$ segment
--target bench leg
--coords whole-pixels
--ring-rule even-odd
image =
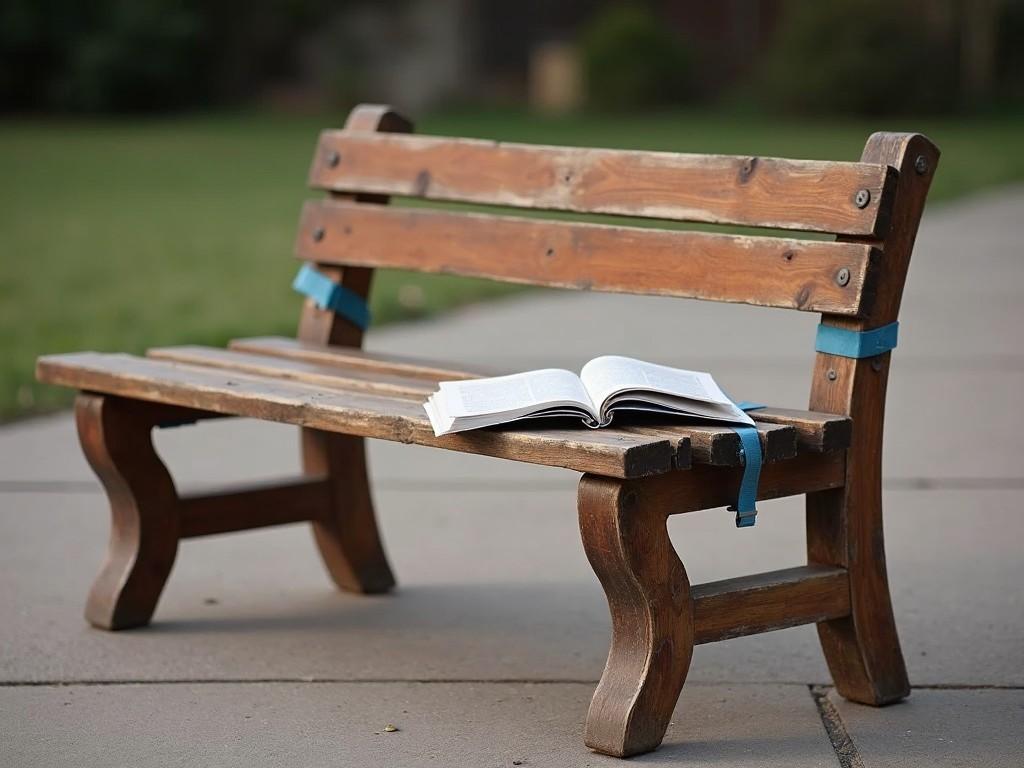
[[[361,438],[308,429],[302,429],[302,445],[304,469],[309,474],[321,474],[329,477],[331,498],[330,509],[326,518],[313,522],[315,539],[326,567],[337,586],[346,591],[368,594],[387,592],[396,584],[379,536],[368,480],[364,442]]]
[[[591,703],[585,729],[585,741],[588,747],[603,753],[624,757],[653,750],[661,743],[685,679],[694,647],[693,608],[687,575],[669,540],[664,512],[644,498],[642,484],[586,475],[580,482],[578,502],[581,533],[587,556],[605,591],[612,619],[612,642],[606,666]]]
[[[154,450],[151,438],[152,422],[144,403],[90,394],[80,394],[76,402],[76,419],[80,442],[89,463],[103,484],[111,507],[112,527],[107,558],[90,591],[85,615],[90,624],[103,629],[116,630],[147,625],[175,560],[179,536],[176,490],[167,469]]]
[[[843,697],[856,702],[879,706],[899,701],[909,695],[910,687],[897,633],[887,578],[883,536],[880,482],[862,482],[857,485],[808,495],[807,511],[809,562],[845,566],[849,572],[851,612],[849,616],[818,624],[819,638],[837,690]]]

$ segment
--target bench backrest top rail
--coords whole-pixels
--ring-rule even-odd
[[[857,162],[841,162],[535,145],[394,133],[378,133],[350,129],[323,131],[309,175],[310,186],[338,192],[367,193],[502,206],[831,233],[875,238],[885,235],[896,173],[886,165]]]

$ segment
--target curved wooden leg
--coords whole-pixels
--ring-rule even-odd
[[[79,437],[86,458],[105,488],[112,512],[112,527],[107,559],[93,585],[88,598],[85,615],[90,624],[103,629],[115,630],[147,625],[175,560],[179,536],[176,492],[172,479],[154,449],[151,438],[152,421],[144,403],[90,394],[80,394],[76,402],[76,418]]]
[[[884,545],[880,483],[868,481],[843,488],[807,495],[809,559],[811,563],[837,564],[847,567],[850,581],[851,614],[844,618],[818,624],[819,637],[837,691],[848,700],[878,706],[898,701],[910,695],[910,686],[899,642],[888,585]]]
[[[693,611],[687,575],[668,538],[665,513],[644,499],[642,484],[586,475],[581,479],[578,502],[581,533],[587,556],[605,591],[612,618],[612,642],[606,666],[591,703],[585,728],[585,741],[588,747],[603,753],[623,757],[653,750],[661,743],[687,673],[693,649]]]
[[[895,702],[909,695],[910,687],[895,624],[887,577],[882,514],[882,448],[884,407],[890,354],[860,360],[819,354],[810,407],[829,413],[849,413],[854,423],[853,439],[847,454],[846,486],[807,495],[807,531],[808,563],[846,567],[849,575],[851,615],[817,625],[822,647],[837,690],[846,699],[876,706]]]
[[[314,522],[314,536],[325,565],[337,586],[343,590],[367,594],[387,592],[396,584],[379,536],[368,480],[364,442],[361,438],[309,429],[302,429],[303,466],[308,474],[326,474],[331,482],[332,503],[329,518]]]

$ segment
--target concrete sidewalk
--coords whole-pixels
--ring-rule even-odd
[[[113,635],[91,629],[81,619],[84,595],[103,555],[108,525],[105,500],[78,448],[69,414],[0,428],[0,765],[598,766],[623,764],[582,747],[582,722],[609,645],[609,623],[603,595],[586,562],[576,528],[573,473],[381,442],[370,446],[379,517],[401,588],[387,597],[356,598],[331,589],[304,525],[196,540],[184,544],[151,628]],[[1024,628],[1020,446],[1024,420],[1015,405],[1024,387],[1024,263],[1017,234],[1024,219],[1024,189],[1010,189],[929,211],[911,272],[891,379],[885,457],[886,536],[894,603],[914,693],[906,703],[879,710],[849,704],[833,695],[813,626],[699,647],[663,749],[630,762],[721,766],[1020,766],[1024,760]],[[733,396],[796,407],[807,404],[815,316],[640,297],[540,293],[449,315],[441,320],[373,332],[368,347],[510,369],[552,365],[573,367],[598,354],[621,352],[665,363],[710,369]],[[766,502],[755,529],[737,531],[724,509],[672,518],[670,533],[694,583],[801,563],[804,541],[801,501]],[[291,427],[235,421],[160,432],[157,444],[182,487],[287,474],[298,470],[296,435]]]

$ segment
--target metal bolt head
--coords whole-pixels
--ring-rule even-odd
[[[836,282],[839,286],[844,287],[848,285],[851,277],[850,270],[844,266],[836,272],[835,279]]]
[[[312,237],[315,242],[319,242],[322,241],[325,235],[325,228],[319,226],[314,229],[312,233]]]
[[[829,369],[826,374],[828,381],[835,381],[838,375],[835,369]]]
[[[863,209],[870,203],[871,197],[870,189],[861,189],[856,194],[854,198],[855,205],[859,208]]]
[[[873,371],[878,372],[882,370],[883,365],[881,359],[876,357],[871,363],[871,367]]]
[[[339,151],[333,150],[328,153],[327,159],[327,163],[329,167],[334,168],[338,166],[340,162],[341,157]]]
[[[914,163],[915,170],[919,175],[923,175],[927,173],[929,169],[929,164],[927,158],[923,155],[919,155],[915,160],[915,165]]]

